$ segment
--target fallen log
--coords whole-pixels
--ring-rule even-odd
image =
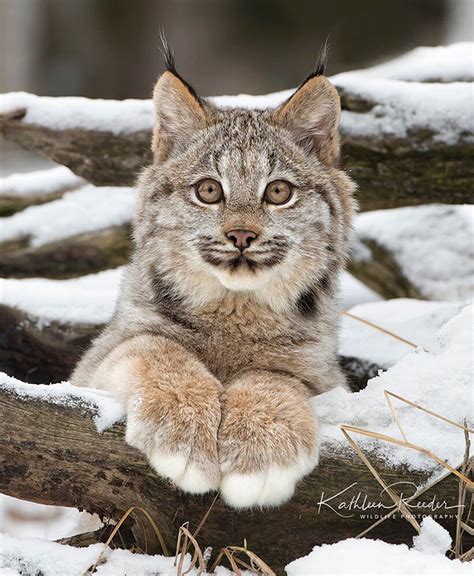
[[[88,233],[72,236],[40,246],[30,246],[27,236],[22,238],[0,244],[0,276],[17,278],[34,277],[39,276],[49,278],[69,278],[92,273],[111,268],[115,268],[127,263],[130,252],[130,225],[126,224]]]
[[[14,174],[0,179],[0,217],[9,216],[26,208],[26,207],[40,205],[61,198],[66,192],[73,191],[87,184],[83,179],[79,178],[63,166],[59,166],[53,168],[25,173]]]
[[[98,335],[103,325],[88,323],[71,323],[41,319],[17,308],[0,304],[0,333],[2,337],[0,341],[0,372],[4,372],[25,382],[32,383],[47,383],[67,380],[79,358],[94,337]],[[382,367],[366,359],[342,355],[340,359],[341,366],[345,370],[352,389],[359,390],[365,387],[369,379],[375,377]]]
[[[141,453],[124,442],[124,426],[119,423],[99,434],[92,420],[98,409],[87,402],[71,398],[63,403],[29,396],[22,385],[21,397],[15,387],[1,385],[0,402],[3,417],[0,427],[0,434],[4,463],[0,480],[0,492],[16,497],[44,504],[76,507],[118,520],[130,506],[139,506],[147,510],[156,521],[170,550],[174,549],[179,526],[188,521],[191,532],[195,530],[213,503],[214,494],[197,497],[182,493],[155,475]],[[323,447],[321,461],[313,473],[301,482],[293,499],[278,509],[239,511],[229,508],[218,498],[199,532],[198,541],[202,547],[211,546],[215,556],[222,546],[246,544],[280,574],[288,562],[309,552],[315,544],[328,543],[355,536],[374,522],[373,515],[385,513],[376,502],[391,506],[391,500],[381,492],[380,486],[357,457],[348,448]],[[445,502],[444,506],[455,506],[457,499],[457,482],[452,476],[445,479],[413,502],[411,510],[414,514],[433,514],[433,507],[425,506],[433,497],[435,502]],[[426,481],[427,471],[391,467],[369,454],[370,459],[389,486],[403,481],[405,496]],[[409,543],[415,532],[411,525],[397,514],[395,518],[381,524],[371,532],[372,536],[396,543]],[[155,544],[155,538],[145,525],[132,524],[131,529],[137,544],[143,548],[145,535],[149,553],[161,551]],[[438,508],[437,521],[451,529],[454,525],[454,514],[444,518]]]

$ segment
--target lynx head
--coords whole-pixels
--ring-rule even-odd
[[[168,69],[158,80],[153,94],[156,116],[153,140],[154,164],[143,172],[140,184],[141,196],[134,231],[138,259],[146,263],[149,272],[163,278],[185,297],[202,302],[229,291],[249,293],[277,308],[293,305],[309,291],[321,286],[329,287],[346,253],[347,235],[354,206],[352,198],[353,185],[347,176],[338,169],[340,104],[337,92],[324,75],[324,61],[316,69],[287,100],[274,110],[255,110],[218,107],[199,97],[192,88],[175,70],[172,54],[168,52]]]

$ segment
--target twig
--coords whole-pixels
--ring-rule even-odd
[[[346,311],[343,311],[342,314],[343,315],[360,322],[375,329],[376,330],[389,336],[411,347],[417,349],[418,345],[390,331],[370,321],[365,319]]]

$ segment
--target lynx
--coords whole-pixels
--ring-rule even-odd
[[[222,109],[200,97],[176,70],[172,51],[166,50],[166,69],[154,88],[155,122],[152,144],[154,163],[145,169],[138,180],[139,200],[133,226],[134,253],[125,273],[114,317],[79,363],[71,378],[75,385],[107,389],[118,395],[127,409],[126,441],[144,452],[155,471],[185,491],[197,494],[218,489],[227,504],[238,508],[279,505],[292,497],[296,483],[318,464],[318,424],[309,398],[337,386],[347,386],[337,360],[338,294],[339,275],[347,255],[352,216],[355,211],[354,184],[339,167],[339,94],[324,75],[325,58],[286,101],[273,110]]]

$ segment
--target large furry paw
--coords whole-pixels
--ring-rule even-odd
[[[236,508],[275,506],[281,505],[293,496],[297,482],[314,468],[318,461],[317,423],[306,396],[282,377],[257,373],[242,378],[227,389],[222,399],[222,418],[218,440],[219,459],[222,476],[220,490],[225,502]]]
[[[161,430],[158,425],[137,418],[130,414],[127,421],[126,436],[126,442],[146,453],[150,464],[159,475],[171,481],[182,490],[194,494],[201,494],[218,489],[221,477],[215,450],[214,457],[202,448],[199,437],[196,441],[184,445],[180,441],[178,450],[173,450],[173,443],[169,441],[165,430]],[[212,435],[206,441],[212,445]]]
[[[276,506],[283,504],[293,496],[297,482],[317,465],[318,459],[316,452],[311,458],[307,456],[301,456],[287,466],[273,464],[260,471],[243,473],[239,472],[229,472],[223,475],[220,487],[221,494],[226,503],[236,508]]]

